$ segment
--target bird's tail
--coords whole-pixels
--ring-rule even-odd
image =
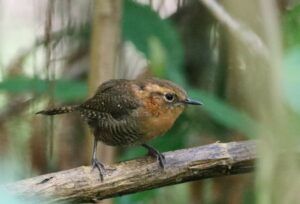
[[[51,115],[54,115],[68,113],[75,111],[78,109],[78,105],[74,105],[72,106],[66,106],[58,107],[50,109],[40,111],[35,114]]]

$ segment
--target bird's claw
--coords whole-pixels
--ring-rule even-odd
[[[154,149],[148,149],[148,154],[151,156],[156,158],[159,162],[159,166],[163,169],[164,169],[166,162],[165,156],[161,153],[158,151]]]
[[[102,181],[105,179],[103,178],[106,170],[103,164],[100,162],[95,158],[93,158],[92,161],[92,169],[94,170],[96,168],[98,169],[100,177],[100,180]]]

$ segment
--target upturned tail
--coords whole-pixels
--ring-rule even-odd
[[[54,115],[68,113],[75,111],[79,108],[78,107],[77,105],[72,105],[74,106],[68,106],[58,107],[46,110],[43,110],[36,113],[37,114],[50,115]]]

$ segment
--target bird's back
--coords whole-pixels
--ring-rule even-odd
[[[128,145],[137,143],[142,136],[142,134],[138,127],[137,120],[137,109],[140,105],[138,101],[135,98],[131,88],[132,82],[128,80],[119,79],[117,80],[111,80],[102,84],[98,89],[95,95],[79,106],[78,109],[81,115],[87,122],[93,130],[96,138],[109,145]]]

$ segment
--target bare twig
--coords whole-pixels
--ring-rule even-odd
[[[254,53],[266,59],[270,58],[269,57],[269,51],[267,47],[262,40],[258,35],[236,20],[228,13],[225,11],[223,7],[216,2],[216,0],[198,0],[207,7],[218,21],[229,30],[229,32],[233,35],[238,39]]]
[[[220,176],[245,173],[253,170],[256,148],[255,142],[251,141],[244,142],[216,143],[209,145],[180,150],[164,153],[167,163],[164,170],[160,169],[157,163],[152,158],[147,157],[120,163],[109,167],[108,173],[104,178],[104,182],[101,182],[97,171],[92,171],[90,167],[84,166],[64,171],[43,175],[9,184],[1,187],[15,195],[24,199],[29,198],[38,198],[47,203],[67,201],[73,201],[88,202],[132,193],[160,187],[190,181]]]

